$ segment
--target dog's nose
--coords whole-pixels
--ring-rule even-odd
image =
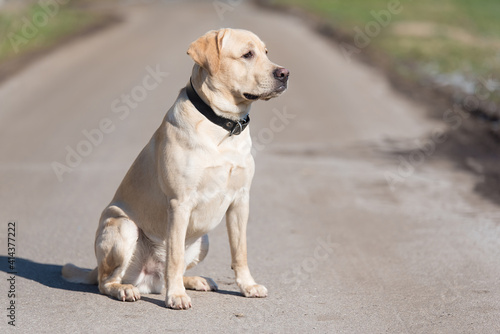
[[[275,79],[276,79],[284,83],[285,82],[288,80],[289,74],[290,73],[288,69],[284,68],[278,68],[274,70],[273,74]]]

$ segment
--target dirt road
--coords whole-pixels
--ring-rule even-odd
[[[473,191],[482,178],[461,171],[434,151],[449,140],[442,130],[451,124],[428,118],[424,107],[412,103],[394,91],[377,70],[344,58],[336,47],[315,34],[299,20],[236,2],[234,6],[218,12],[211,2],[162,1],[151,5],[121,7],[125,20],[118,25],[60,48],[0,85],[0,194],[2,307],[4,314],[0,330],[5,333],[14,301],[16,331],[24,333],[110,333],[127,332],[244,333],[500,333],[500,236],[498,208]],[[146,295],[137,303],[122,303],[99,294],[96,287],[65,283],[60,276],[61,266],[68,261],[87,268],[94,268],[93,240],[100,212],[106,206],[130,165],[154,131],[191,73],[192,60],[186,55],[188,44],[207,30],[222,27],[250,28],[266,42],[271,60],[291,70],[290,89],[281,98],[253,105],[251,127],[257,166],[252,192],[249,231],[249,262],[255,279],[270,290],[267,299],[246,299],[240,296],[230,268],[230,255],[224,223],[211,233],[211,248],[207,259],[191,272],[213,278],[219,285],[219,293],[189,292],[194,308],[188,311],[174,311],[164,308],[164,295]],[[17,275],[9,274],[7,242],[8,221],[16,221],[15,251]],[[482,166],[470,157],[470,164],[480,170]]]

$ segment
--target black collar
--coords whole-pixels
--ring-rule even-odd
[[[186,92],[189,99],[198,111],[202,114],[209,120],[213,123],[223,128],[229,132],[229,136],[234,135],[239,135],[246,128],[250,121],[249,115],[242,119],[235,121],[220,116],[215,113],[211,107],[204,102],[196,92],[193,86],[190,78],[190,83],[186,87]]]

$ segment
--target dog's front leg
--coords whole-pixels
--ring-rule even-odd
[[[191,299],[187,294],[183,282],[183,276],[185,269],[185,241],[190,211],[176,200],[171,200],[169,210],[166,243],[166,264],[165,268],[166,294],[166,298],[165,302],[167,307],[174,309],[187,309],[191,308]]]
[[[249,196],[247,195],[233,202],[226,213],[226,220],[230,245],[232,260],[232,268],[235,273],[237,283],[242,293],[246,297],[267,297],[267,290],[264,286],[256,284],[255,280],[251,276],[247,261],[247,250],[246,231],[249,213]]]

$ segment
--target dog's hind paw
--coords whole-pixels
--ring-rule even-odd
[[[125,301],[136,301],[140,299],[140,293],[137,287],[134,286],[130,284],[123,284],[118,290],[118,294],[117,298],[120,300]]]
[[[201,291],[217,291],[218,287],[216,283],[210,278],[195,276],[193,277],[183,277],[183,279],[184,285],[186,289]]]

